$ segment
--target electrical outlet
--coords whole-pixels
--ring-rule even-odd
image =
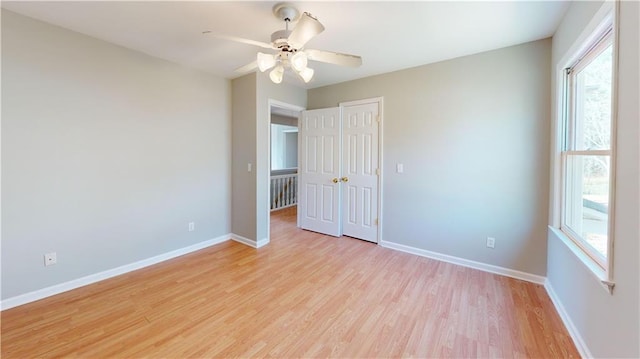
[[[188,231],[191,232],[195,230],[195,222],[189,222],[188,225]]]
[[[487,237],[486,246],[489,248],[495,248],[495,238],[491,237]]]
[[[57,263],[57,256],[56,252],[54,252],[50,253],[44,254],[44,262],[45,266],[48,266],[53,265]]]

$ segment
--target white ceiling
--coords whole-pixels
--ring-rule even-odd
[[[569,5],[568,1],[534,1],[515,0],[498,2],[479,1],[463,2],[450,1],[378,2],[292,2],[302,12],[311,12],[327,29],[308,43],[306,47],[359,55],[363,57],[363,65],[356,69],[312,62],[310,66],[316,71],[313,81],[306,85],[292,77],[287,80],[301,87],[312,88],[435,62],[545,38],[553,35]],[[234,2],[186,1],[164,2],[159,1],[47,2],[17,2],[2,1],[3,8],[113,43],[227,78],[239,77],[233,70],[254,60],[256,52],[266,50],[201,34],[205,30],[269,43],[271,33],[284,28],[284,24],[272,14],[273,1],[246,1]]]

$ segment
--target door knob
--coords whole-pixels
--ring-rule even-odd
[[[342,177],[341,180],[343,182],[348,182],[349,181],[348,177]]]
[[[334,183],[338,183],[339,182],[338,178],[333,178],[332,181]]]

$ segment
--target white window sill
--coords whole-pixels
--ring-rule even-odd
[[[579,260],[583,263],[599,282],[604,289],[608,291],[612,295],[615,282],[609,280],[606,271],[604,270],[579,247],[565,234],[559,229],[552,226],[547,226],[567,247],[570,251],[574,253]]]

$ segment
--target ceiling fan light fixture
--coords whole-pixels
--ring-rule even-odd
[[[298,72],[300,72],[307,68],[308,63],[308,59],[307,54],[302,51],[297,51],[291,58],[291,60],[290,60],[292,68]]]
[[[269,75],[270,79],[275,83],[278,84],[282,82],[284,74],[284,68],[281,64],[272,70]]]
[[[312,79],[314,74],[314,70],[310,68],[306,67],[301,71],[298,72],[299,76],[302,78],[305,83],[308,83]]]
[[[258,67],[261,72],[264,72],[275,65],[276,64],[276,60],[275,56],[271,54],[267,54],[260,52],[258,52],[257,57],[257,63]]]
[[[306,83],[311,82],[315,71],[307,67],[309,60],[342,66],[357,67],[362,66],[362,58],[359,56],[307,48],[305,46],[313,38],[324,31],[324,27],[317,18],[306,12],[302,14],[290,3],[278,3],[273,8],[274,15],[285,23],[285,29],[276,31],[271,36],[271,43],[268,43],[219,34],[214,36],[219,38],[277,51],[276,54],[258,52],[255,61],[236,69],[235,72],[243,74],[258,68],[261,73],[271,69],[269,76],[272,82],[279,84],[283,82],[284,72],[288,69]],[[290,23],[295,23],[295,27],[291,31],[289,27]],[[212,31],[204,31],[203,34],[210,34]]]

